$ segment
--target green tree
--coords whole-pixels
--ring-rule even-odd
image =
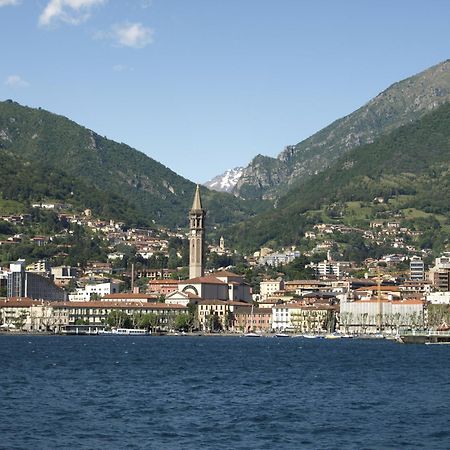
[[[132,321],[130,316],[124,312],[123,311],[113,310],[108,314],[107,318],[107,322],[109,326],[117,328],[130,328],[132,325]]]
[[[193,322],[192,317],[190,314],[180,314],[178,315],[177,315],[175,320],[174,325],[175,330],[179,331],[183,331],[186,332],[191,330],[193,326]]]
[[[137,324],[139,328],[144,328],[148,330],[155,331],[158,325],[159,321],[159,319],[157,315],[153,313],[145,313],[140,316],[138,321]]]

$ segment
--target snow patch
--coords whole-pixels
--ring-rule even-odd
[[[221,192],[231,192],[236,185],[243,173],[244,169],[243,167],[239,167],[227,170],[224,174],[219,175],[208,181],[204,183],[205,186],[213,190]]]

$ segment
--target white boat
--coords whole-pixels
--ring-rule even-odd
[[[290,336],[290,335],[283,333],[278,333],[273,337],[282,338],[289,338]]]
[[[322,339],[325,337],[322,335],[308,334],[304,334],[303,337],[309,339]]]
[[[325,334],[325,339],[341,339],[342,337],[341,335],[337,334],[327,334],[326,336]]]
[[[129,336],[147,336],[151,334],[150,332],[149,332],[145,329],[136,329],[122,328],[118,328],[116,329],[112,329],[111,333],[112,335]]]
[[[250,332],[243,335],[243,337],[257,338],[261,337],[261,334]]]

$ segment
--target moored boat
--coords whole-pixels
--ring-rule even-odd
[[[246,333],[242,335],[243,337],[252,338],[257,338],[261,337],[261,334],[250,332],[248,333]]]
[[[112,329],[111,335],[128,336],[147,336],[151,334],[150,332],[149,332],[145,329],[138,329],[122,328],[118,328],[116,329]]]

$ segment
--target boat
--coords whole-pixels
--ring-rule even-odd
[[[261,334],[250,332],[248,333],[246,333],[242,335],[243,337],[252,338],[257,338],[261,337]]]
[[[277,333],[273,336],[279,338],[289,338],[290,336],[290,335],[283,333]]]
[[[325,334],[325,339],[341,339],[342,337],[341,335],[337,334],[327,334],[326,336]]]
[[[150,332],[149,332],[145,329],[138,329],[122,328],[118,328],[116,329],[112,329],[111,333],[112,335],[127,336],[147,336],[151,334]]]
[[[425,344],[429,345],[434,344],[450,344],[450,331],[438,331],[431,330],[427,332],[417,332],[413,331],[408,332],[400,333],[398,337],[397,342],[408,344]]]
[[[309,339],[323,339],[324,337],[323,335],[309,334],[303,334],[303,337]]]

